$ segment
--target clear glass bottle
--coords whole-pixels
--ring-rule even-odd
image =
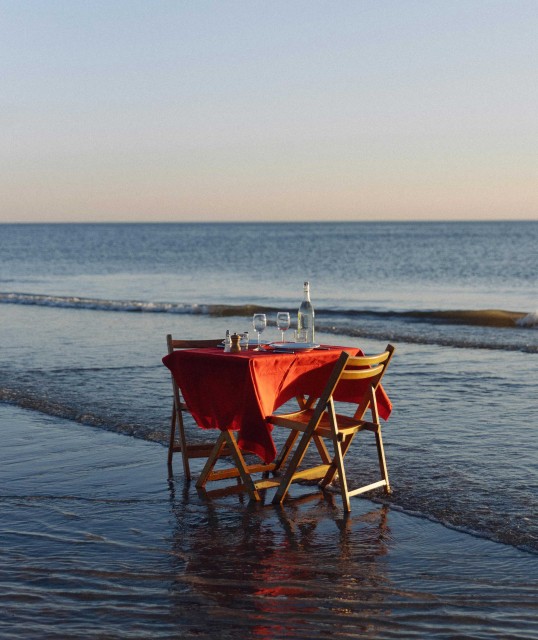
[[[303,301],[302,301],[298,311],[298,320],[297,325],[298,335],[304,332],[307,342],[314,343],[315,334],[314,319],[315,315],[313,306],[310,300],[310,292],[309,283],[307,280],[304,284],[304,290]]]

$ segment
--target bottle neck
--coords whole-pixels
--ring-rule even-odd
[[[308,282],[305,282],[304,287],[304,298],[302,298],[306,301],[310,301],[310,297],[309,284]]]

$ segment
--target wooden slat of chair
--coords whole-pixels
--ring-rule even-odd
[[[384,486],[386,492],[391,493],[375,393],[394,353],[394,347],[389,344],[384,353],[374,356],[352,357],[344,351],[340,356],[315,407],[310,407],[288,414],[273,415],[268,418],[268,422],[276,426],[284,427],[302,435],[273,500],[275,504],[282,503],[292,482],[302,479],[311,471],[314,476],[320,472],[322,479],[319,486],[326,487],[338,473],[343,506],[346,513],[351,510],[349,498],[378,487]],[[374,431],[379,464],[382,480],[356,489],[348,490],[344,459],[356,434],[361,431]],[[353,417],[336,414],[333,396],[339,380],[368,380],[368,389],[357,404],[357,408]],[[332,440],[334,454],[330,463],[321,470],[317,467],[301,471],[297,469],[303,460],[310,442],[317,437]],[[371,422],[362,419],[369,408],[372,415]]]
[[[173,400],[168,453],[168,463],[171,467],[174,453],[181,453],[183,467],[186,480],[191,480],[191,473],[189,459],[195,458],[206,457],[213,451],[214,443],[188,443],[182,414],[189,411],[186,405],[181,399],[180,391],[172,374]],[[222,342],[222,338],[194,340],[175,339],[169,334],[166,339],[169,354],[178,349],[199,348],[208,348],[215,347]],[[226,447],[221,451],[222,456],[230,455],[230,450]]]
[[[252,501],[260,501],[261,497],[259,493],[261,489],[278,486],[280,480],[272,480],[265,478],[256,481],[252,478],[252,474],[261,473],[266,474],[275,469],[275,463],[248,465],[232,431],[222,431],[196,483],[197,489],[205,489],[207,482],[233,478],[240,478],[241,484],[239,488],[245,490]],[[230,456],[235,466],[223,469],[214,469],[222,450],[226,445],[230,451]],[[229,488],[234,492],[238,490],[237,486]],[[225,489],[219,491],[224,494]]]

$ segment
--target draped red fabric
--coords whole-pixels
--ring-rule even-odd
[[[238,353],[226,353],[221,349],[199,349],[177,350],[163,358],[163,362],[175,378],[185,401],[197,424],[202,428],[238,431],[238,443],[242,450],[256,454],[267,464],[276,458],[276,450],[271,434],[272,426],[267,424],[265,418],[286,402],[298,395],[320,395],[342,350],[354,355],[363,355],[359,348],[333,347],[328,349],[291,353],[260,352],[251,350]],[[363,392],[357,382],[341,381],[335,394],[335,400],[358,402]],[[376,396],[380,416],[386,420],[390,415],[393,406],[381,384]]]

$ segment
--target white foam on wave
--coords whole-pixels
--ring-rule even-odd
[[[55,307],[60,308],[72,308],[111,311],[163,313],[181,313],[186,314],[207,313],[206,305],[176,303],[154,302],[126,300],[115,300],[97,299],[72,296],[61,296],[19,293],[6,293],[0,292],[0,303],[5,303]]]
[[[538,311],[536,311],[528,314],[522,318],[517,321],[516,324],[521,327],[532,328],[538,328]]]

